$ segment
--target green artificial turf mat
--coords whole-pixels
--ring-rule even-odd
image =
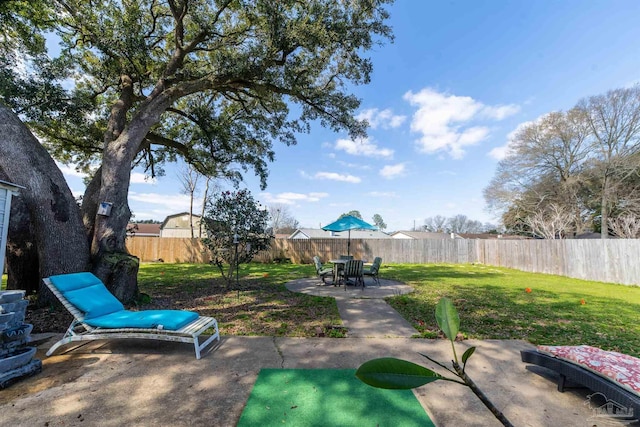
[[[271,426],[289,425],[294,426],[355,426],[404,427],[413,426],[430,427],[434,425],[416,398],[411,390],[386,390],[374,388],[363,383],[355,377],[355,369],[261,369],[245,408],[238,423],[238,427]]]

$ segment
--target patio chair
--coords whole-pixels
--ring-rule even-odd
[[[344,260],[350,260],[354,259],[354,256],[350,255],[341,255],[340,254],[339,259]]]
[[[341,281],[344,285],[346,292],[347,283],[350,279],[354,279],[355,286],[362,285],[363,289],[364,289],[363,262],[362,260],[348,260],[345,265],[344,269],[340,271]]]
[[[99,278],[88,272],[82,272],[52,276],[42,280],[72,315],[74,319],[61,340],[54,344],[47,352],[47,356],[52,355],[60,346],[73,342],[106,339],[121,339],[126,338],[149,339],[190,343],[194,343],[196,360],[201,358],[201,351],[215,339],[220,340],[217,320],[211,317],[199,316],[196,312],[180,310],[155,310],[133,311],[125,310],[123,305],[106,288]],[[214,333],[201,344],[199,337],[210,328]]]
[[[380,286],[379,277],[378,277],[382,259],[381,257],[375,257],[373,263],[368,269],[364,269],[363,274],[364,276],[368,276],[373,278],[375,283],[379,286]]]
[[[554,371],[559,375],[558,384],[558,391],[564,392],[568,382],[585,387],[597,393],[601,393],[609,403],[615,404],[620,409],[630,411],[637,417],[640,412],[640,359],[620,353],[602,350],[591,346],[583,345],[579,346],[538,346],[536,350],[521,350],[521,358],[523,362],[534,364]]]
[[[314,256],[313,259],[314,262],[317,275],[320,277],[323,283],[327,283],[326,282],[325,280],[327,275],[333,275],[333,268],[328,268],[323,266],[320,260],[319,256]]]

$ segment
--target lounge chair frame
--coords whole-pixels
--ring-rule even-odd
[[[218,325],[215,318],[203,316],[177,330],[173,330],[138,328],[120,328],[114,329],[94,327],[85,323],[83,313],[67,300],[63,294],[53,285],[49,278],[44,278],[43,282],[61,302],[74,318],[62,339],[57,342],[47,351],[46,355],[51,356],[59,347],[72,342],[114,339],[148,339],[188,343],[194,344],[196,359],[200,359],[202,350],[215,340],[220,340]],[[214,333],[203,342],[200,342],[200,335],[210,328],[214,328]]]
[[[533,364],[555,371],[559,374],[558,385],[558,391],[562,392],[571,387],[567,382],[573,383],[589,389],[593,391],[602,393],[607,399],[615,402],[629,409],[633,408],[633,413],[640,417],[640,396],[624,388],[619,384],[607,377],[595,373],[577,364],[542,353],[536,350],[521,350],[521,361]]]

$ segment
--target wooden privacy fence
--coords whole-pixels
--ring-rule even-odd
[[[211,257],[199,238],[176,238],[142,237],[134,236],[132,237],[127,237],[126,244],[127,250],[132,254],[138,257],[143,262],[152,262],[161,261],[171,263],[208,263]]]
[[[580,240],[507,240],[425,239],[421,240],[401,239],[351,239],[350,255],[370,262],[379,255],[385,263],[449,263],[453,264],[476,263],[514,268],[525,271],[553,274],[583,279],[626,284],[640,285],[640,239]],[[199,239],[181,238],[133,237],[127,239],[127,249],[144,262],[152,261],[208,263],[209,257]],[[311,263],[313,256],[318,255],[323,262],[347,253],[347,241],[343,239],[274,239],[271,248],[258,254],[254,260],[260,262],[270,262],[287,259],[294,263]]]

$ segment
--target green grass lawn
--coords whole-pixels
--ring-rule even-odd
[[[593,282],[481,265],[395,264],[382,266],[381,277],[406,282],[416,289],[415,293],[389,298],[388,302],[418,329],[424,338],[440,337],[433,314],[438,298],[446,296],[452,299],[461,316],[461,332],[465,338],[488,339],[524,339],[536,344],[576,345],[587,344],[640,356],[640,287]],[[141,308],[171,307],[192,309],[214,316],[219,320],[222,333],[236,335],[317,336],[319,331],[330,335],[333,330],[327,326],[341,324],[334,299],[289,293],[283,285],[288,281],[314,275],[313,267],[287,264],[251,264],[240,268],[239,289],[225,290],[217,269],[208,265],[170,264],[143,264],[139,276],[140,290],[154,297],[152,303]]]
[[[522,339],[538,344],[572,345],[587,344],[640,357],[640,287],[593,282],[482,265],[414,264],[382,265],[381,277],[400,281],[415,287],[415,293],[386,299],[390,304],[415,326],[425,338],[441,337],[435,322],[434,311],[437,302],[443,295],[452,299],[461,317],[460,331],[465,338],[486,339]],[[139,273],[139,290],[151,296],[151,302],[139,305],[141,309],[163,308],[188,309],[218,318],[221,333],[227,335],[255,335],[301,337],[324,336],[341,336],[341,322],[334,299],[289,292],[284,285],[288,281],[315,275],[313,265],[253,264],[240,266],[239,287],[234,283],[228,290],[217,269],[209,265],[156,263],[141,265]]]
[[[569,345],[587,344],[640,357],[640,287],[619,285],[573,279],[559,276],[529,273],[516,270],[480,265],[396,265],[386,265],[380,274],[385,278],[400,280],[414,287],[417,291],[408,295],[389,298],[388,302],[418,329],[425,338],[439,336],[433,312],[439,298],[445,296],[452,299],[460,315],[462,333],[466,338],[489,339],[524,339],[536,344]]]
[[[260,264],[255,263],[240,266],[238,287],[234,281],[229,290],[217,268],[209,265],[195,264],[142,264],[139,271],[139,289],[152,297],[151,303],[141,305],[140,309],[169,308],[195,310],[201,314],[215,317],[218,321],[221,334],[230,335],[256,335],[302,337],[325,336],[339,336],[341,322],[334,298],[312,296],[289,292],[284,284],[298,278],[313,276],[315,271],[312,265]]]

